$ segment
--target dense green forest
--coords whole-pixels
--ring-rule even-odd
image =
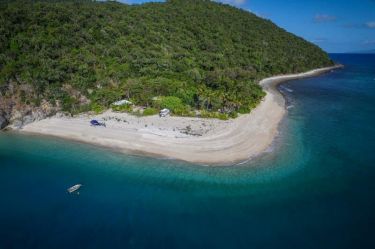
[[[270,21],[258,17],[251,13],[226,5],[206,0],[171,0],[163,3],[150,3],[139,5],[130,5],[114,2],[74,1],[12,1],[0,3],[0,88],[4,97],[7,87],[19,86],[17,93],[21,101],[27,105],[36,106],[45,101],[64,110],[73,113],[91,110],[99,111],[110,106],[112,102],[125,98],[139,105],[157,109],[163,106],[170,107],[177,115],[190,115],[192,110],[200,110],[208,116],[220,110],[221,114],[230,115],[248,112],[263,99],[264,93],[257,83],[261,78],[272,75],[300,72],[333,64],[326,53],[316,46],[278,27]]]

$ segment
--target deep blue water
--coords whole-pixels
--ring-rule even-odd
[[[0,248],[272,248],[375,248],[375,55],[331,55],[334,60],[345,64],[346,68],[318,77],[285,83],[281,88],[288,100],[289,110],[280,130],[280,135],[271,151],[254,161],[235,167],[213,168],[191,165],[181,162],[124,155],[87,145],[49,138],[16,135],[7,132],[0,135]],[[66,189],[76,183],[84,183],[79,195],[68,195]]]

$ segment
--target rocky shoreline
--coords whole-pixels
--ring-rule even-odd
[[[2,115],[0,115],[0,130],[5,128],[9,123],[7,119]]]
[[[4,129],[11,125],[13,129],[19,129],[26,125],[36,121],[38,121],[54,115],[60,111],[59,106],[54,106],[46,100],[42,99],[39,105],[35,104],[25,103],[25,101],[22,101],[22,97],[20,93],[23,92],[24,94],[33,95],[33,91],[31,86],[27,84],[18,85],[14,83],[10,82],[0,88],[0,130]]]
[[[27,108],[28,109],[21,111],[23,110],[14,109],[9,112],[1,112],[0,117],[0,130],[5,129],[11,124],[13,129],[20,129],[24,126],[31,123],[45,119],[56,114],[56,112],[46,112],[41,108],[35,108],[31,109]]]

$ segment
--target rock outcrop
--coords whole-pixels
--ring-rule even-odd
[[[55,114],[57,110],[55,108],[47,109],[40,107],[36,107],[32,108],[28,107],[24,107],[23,109],[14,109],[10,115],[9,124],[11,124],[12,128],[17,129],[19,129],[26,125],[35,121],[41,120],[46,118]]]
[[[3,116],[0,116],[0,130],[5,128],[8,124],[9,123],[7,119]]]
[[[0,99],[0,129],[3,129],[9,125],[12,129],[19,129],[23,126],[32,122],[44,119],[55,114],[60,109],[57,107],[55,107],[43,99],[41,106],[34,106],[23,103],[17,98],[13,95],[8,94],[7,96],[1,96],[4,97]]]

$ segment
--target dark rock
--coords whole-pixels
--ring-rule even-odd
[[[0,130],[6,127],[9,123],[7,119],[5,117],[1,116],[0,117]]]
[[[27,115],[23,117],[22,122],[22,126],[26,125],[31,123],[35,120],[33,115]]]

